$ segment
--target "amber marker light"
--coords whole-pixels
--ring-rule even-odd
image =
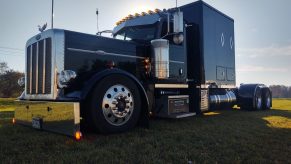
[[[12,124],[14,125],[16,122],[15,118],[12,118]]]
[[[155,9],[154,12],[156,13],[160,13],[162,11],[159,9]]]
[[[149,74],[151,70],[151,66],[150,59],[149,58],[145,58],[144,61],[144,65],[146,73]]]
[[[82,136],[82,133],[80,131],[76,131],[75,134],[75,138],[77,141],[81,140]]]
[[[142,12],[141,15],[142,16],[144,16],[148,14],[146,12]]]
[[[136,17],[140,17],[141,15],[139,13],[135,13],[134,17],[135,16]]]
[[[128,19],[132,19],[134,16],[130,14],[126,17],[128,17]]]
[[[145,58],[144,61],[146,64],[150,63],[150,62],[149,58]]]
[[[151,10],[148,10],[148,14],[150,14],[150,15],[155,13]]]

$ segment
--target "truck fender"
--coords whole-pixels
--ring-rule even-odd
[[[103,71],[99,72],[94,75],[86,82],[85,83],[83,89],[82,87],[81,96],[81,100],[86,100],[87,96],[88,96],[95,85],[102,79],[108,76],[115,74],[117,74],[128,77],[129,79],[133,80],[139,89],[142,103],[147,102],[144,104],[142,106],[140,118],[138,123],[140,126],[148,128],[149,126],[149,100],[145,90],[143,86],[137,78],[131,74],[125,71],[120,69],[115,68],[113,69],[107,69]]]

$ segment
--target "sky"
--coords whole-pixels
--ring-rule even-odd
[[[291,4],[290,0],[203,0],[207,3],[229,16],[235,20],[236,70],[236,74],[237,86],[241,83],[263,83],[267,85],[286,85],[291,86],[291,22],[290,20],[291,12],[290,8]],[[92,34],[96,34],[97,29],[96,12],[97,7],[99,11],[99,29],[104,30],[113,29],[117,21],[128,15],[157,8],[162,9],[175,7],[176,0],[109,0],[55,0],[54,15],[54,28],[64,29]],[[31,37],[39,33],[37,26],[47,23],[49,29],[51,26],[51,0],[0,0],[0,61],[6,61],[9,67],[15,70],[24,72],[25,61],[24,52],[26,41]],[[178,6],[184,5],[196,1],[194,0],[178,0]]]

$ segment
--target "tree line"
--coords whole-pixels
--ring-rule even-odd
[[[13,71],[15,70],[9,68],[6,62],[0,62],[0,97],[3,98],[12,98],[19,97],[23,91],[24,89],[24,88],[19,86],[17,82],[21,77],[24,77],[24,73],[16,71]]]
[[[272,92],[273,99],[274,98],[291,98],[291,89],[290,85],[288,88],[288,86],[280,85],[272,85],[271,84],[270,89]]]

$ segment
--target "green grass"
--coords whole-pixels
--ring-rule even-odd
[[[275,99],[273,102],[273,110],[263,111],[243,111],[238,109],[217,111],[200,116],[177,120],[161,119],[152,119],[148,130],[138,127],[129,132],[111,135],[87,134],[81,142],[77,142],[68,137],[46,132],[42,132],[29,128],[18,125],[12,126],[9,120],[1,118],[9,118],[9,116],[2,117],[4,112],[0,112],[0,154],[1,163],[36,163],[40,162],[53,163],[67,163],[71,162],[78,163],[188,163],[188,160],[197,163],[291,163],[290,152],[291,154],[291,99]],[[0,98],[0,105],[5,104],[10,107],[14,107],[10,99],[6,101]]]
[[[14,101],[17,99],[13,98],[0,98],[0,112],[10,112],[15,110],[15,105]]]

